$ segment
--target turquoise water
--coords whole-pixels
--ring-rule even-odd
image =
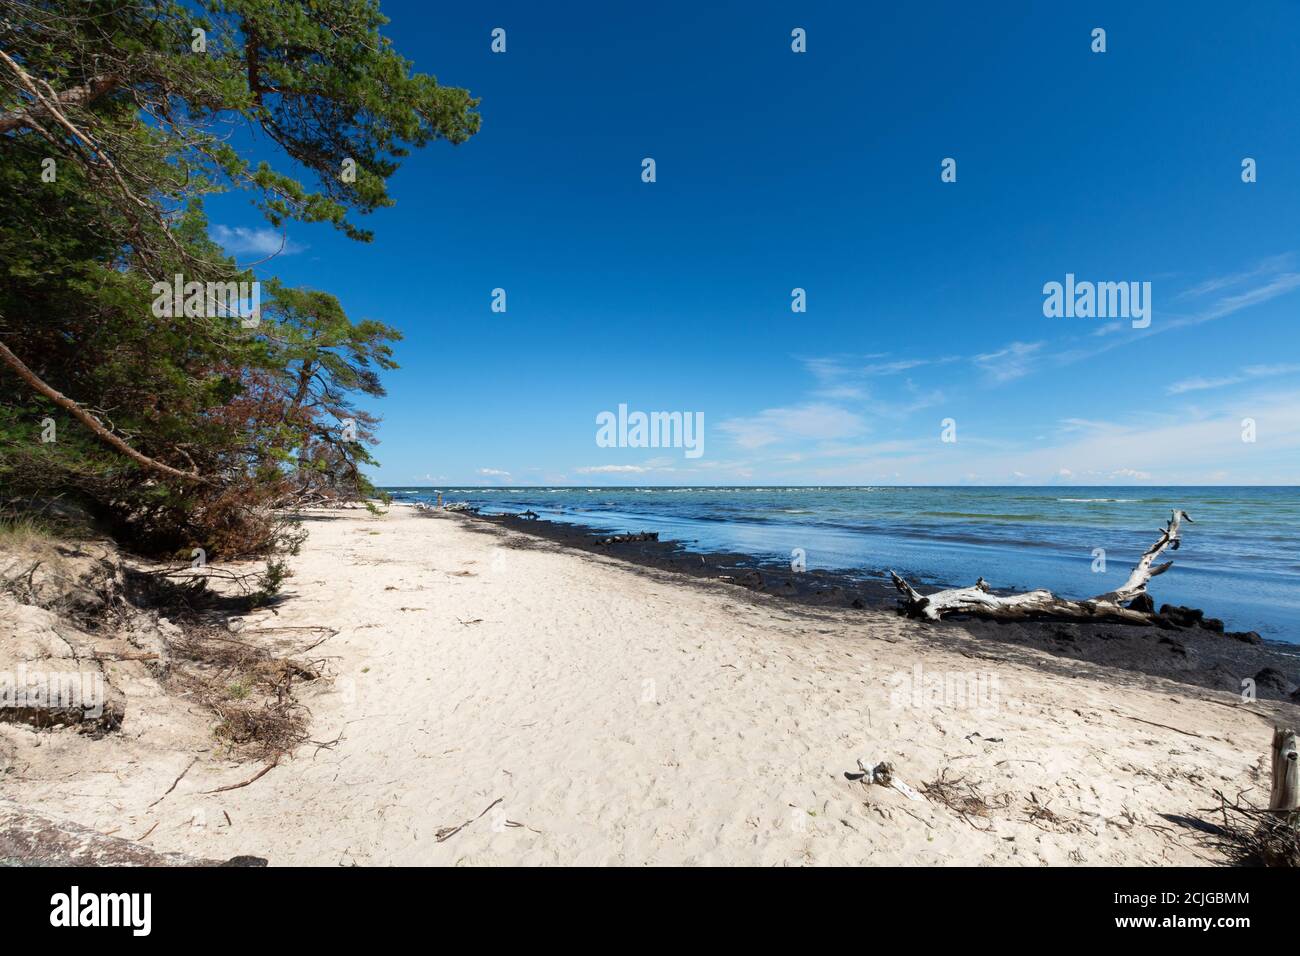
[[[1300,488],[1283,487],[959,487],[478,488],[449,486],[441,488],[390,488],[397,500],[433,500],[438,489],[447,501],[463,500],[483,506],[486,512],[533,510],[545,518],[614,530],[653,529],[694,549],[737,551],[772,560],[788,560],[792,548],[804,548],[808,567],[849,571],[867,578],[890,568],[928,584],[965,585],[981,575],[996,588],[1025,589],[1044,586],[1069,597],[1088,597],[1118,586],[1176,507],[1188,511],[1195,523],[1184,527],[1182,549],[1165,554],[1176,564],[1149,588],[1156,601],[1200,607],[1232,629],[1255,630],[1270,639],[1300,642]],[[1105,573],[1093,571],[1096,548],[1105,549]]]

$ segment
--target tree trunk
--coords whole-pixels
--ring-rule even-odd
[[[948,614],[958,613],[1003,620],[1043,618],[1085,621],[1108,621],[1148,625],[1159,622],[1158,616],[1147,611],[1125,606],[1145,594],[1147,585],[1152,578],[1168,570],[1173,563],[1153,564],[1166,549],[1178,550],[1181,522],[1193,520],[1183,511],[1175,509],[1156,542],[1144,553],[1123,586],[1116,590],[1085,600],[1062,599],[1046,589],[1003,596],[995,595],[982,577],[971,587],[949,589],[923,596],[894,572],[889,571],[894,584],[903,597],[902,609],[911,616],[936,621]]]
[[[1297,737],[1295,729],[1276,727],[1274,735],[1272,749],[1272,786],[1270,802],[1270,810],[1279,811],[1292,811],[1300,809],[1300,758],[1297,754]]]

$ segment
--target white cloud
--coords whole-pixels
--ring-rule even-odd
[[[492,477],[509,477],[510,473],[507,471],[490,468],[480,468],[477,473],[480,475]]]
[[[220,224],[211,226],[211,237],[230,255],[250,254],[264,257],[278,254],[289,255],[303,251],[304,247],[289,241],[287,237],[269,228],[230,227]]]
[[[843,401],[865,400],[869,397],[869,393],[863,389],[856,386],[846,385],[838,385],[818,390],[812,393],[817,397],[830,400]]]
[[[1264,259],[1252,269],[1225,276],[1212,278],[1188,289],[1178,295],[1178,299],[1197,297],[1237,285],[1253,278],[1285,271],[1290,267],[1294,257],[1290,252]]]
[[[1106,480],[1156,480],[1166,484],[1249,483],[1295,483],[1300,473],[1300,390],[1275,394],[1247,395],[1209,416],[1198,416],[1190,410],[1154,420],[1144,415],[1132,423],[1109,423],[1075,433],[1053,446],[1022,450],[999,450],[995,456],[973,456],[961,466],[985,472],[1013,469],[1032,475],[1059,475],[1064,478],[1095,474]],[[1259,440],[1255,443],[1243,442],[1241,420],[1248,416],[1259,422]],[[929,480],[943,482],[943,474]]]
[[[754,417],[729,419],[718,426],[721,431],[730,435],[735,443],[745,448],[757,448],[783,440],[828,440],[852,437],[866,430],[862,417],[838,406],[821,403],[810,403],[794,407],[766,409]]]
[[[1195,377],[1176,382],[1167,387],[1168,394],[1182,394],[1187,392],[1218,388],[1258,379],[1300,373],[1300,364],[1249,365],[1233,375],[1214,378]]]
[[[866,375],[891,375],[929,364],[929,360],[923,359],[910,359],[883,363],[878,363],[865,366],[862,370]]]
[[[1237,376],[1212,378],[1198,377],[1179,381],[1168,386],[1167,390],[1169,394],[1182,394],[1188,392],[1217,388],[1241,382],[1242,378]]]
[[[1253,305],[1270,300],[1300,287],[1300,273],[1285,273],[1265,284],[1242,293],[1222,298],[1203,314],[1180,324],[1197,324],[1226,316]]]
[[[1111,350],[1148,339],[1153,336],[1210,322],[1289,293],[1300,287],[1300,273],[1282,271],[1290,267],[1291,255],[1285,254],[1267,259],[1253,269],[1230,276],[1209,280],[1178,297],[1202,296],[1210,292],[1239,285],[1251,279],[1268,278],[1263,283],[1240,293],[1219,298],[1200,311],[1189,315],[1175,315],[1156,307],[1150,328],[1125,334],[1113,334],[1126,330],[1127,326],[1113,323],[1096,329],[1087,337],[1102,339],[1095,345],[1074,347],[1041,356],[1041,364],[1046,367],[1060,367],[1092,359]]]
[[[574,469],[576,473],[582,474],[605,473],[643,473],[651,471],[651,468],[635,465],[604,465],[600,466],[581,467]]]
[[[994,382],[999,383],[1011,381],[1023,376],[1032,370],[1034,363],[1045,342],[1028,343],[1016,341],[997,351],[977,355],[971,360]]]
[[[1245,375],[1252,378],[1265,377],[1300,373],[1300,364],[1274,364],[1272,365],[1259,365],[1247,366],[1242,370]]]

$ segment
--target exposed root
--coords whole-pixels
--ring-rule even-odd
[[[1279,867],[1295,867],[1300,865],[1300,810],[1276,811],[1256,807],[1244,800],[1241,793],[1230,803],[1220,790],[1213,793],[1220,802],[1220,806],[1201,811],[1220,815],[1222,823],[1215,832],[1207,834],[1202,838],[1207,844],[1226,853],[1236,865]]]

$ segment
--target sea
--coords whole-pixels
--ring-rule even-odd
[[[839,571],[861,578],[879,578],[892,568],[916,584],[966,586],[982,576],[997,589],[1047,588],[1065,597],[1086,598],[1119,586],[1176,507],[1190,514],[1193,523],[1183,525],[1181,547],[1162,556],[1175,564],[1148,587],[1156,602],[1198,607],[1233,630],[1253,630],[1272,640],[1300,644],[1300,487],[883,487],[488,487],[388,487],[395,500],[433,502],[440,490],[445,502],[464,501],[481,507],[485,514],[534,510],[540,517],[614,532],[652,530],[690,550],[740,552],[763,562],[786,562],[800,548],[807,567]]]

